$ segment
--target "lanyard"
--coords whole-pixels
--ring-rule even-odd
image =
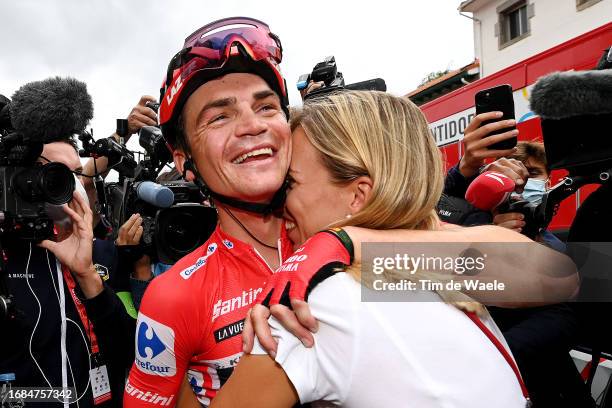
[[[514,360],[510,355],[505,347],[501,343],[499,340],[480,319],[474,312],[470,312],[464,311],[464,312],[481,330],[489,339],[499,351],[510,366],[516,376],[522,391],[523,395],[528,402],[528,404],[530,400],[528,391],[522,378],[519,370]]]
[[[76,285],[71,273],[63,264],[62,269],[65,280],[84,328],[89,339],[91,347],[92,354],[96,356],[99,352],[99,348],[96,336],[95,335],[93,325],[89,320],[84,305],[78,298],[75,291]]]

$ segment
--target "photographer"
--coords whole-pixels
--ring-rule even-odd
[[[169,269],[173,265],[153,260],[151,254],[144,253],[141,243],[141,239],[144,231],[143,226],[143,219],[141,215],[137,213],[132,215],[119,229],[117,238],[115,242],[119,256],[119,261],[120,269],[124,271],[131,271],[129,278],[130,289],[135,310],[139,310],[142,297],[147,287],[152,279]],[[164,172],[157,177],[156,182],[161,183],[167,181],[173,181],[180,180],[180,175],[174,167],[171,171]]]
[[[528,172],[524,165],[517,160],[504,158],[514,153],[515,149],[501,150],[488,149],[492,144],[516,137],[517,131],[509,131],[488,137],[490,133],[515,125],[515,120],[499,121],[482,125],[483,122],[500,118],[503,112],[488,112],[474,116],[465,131],[465,135],[462,142],[464,154],[456,165],[450,168],[446,175],[443,194],[438,207],[442,219],[450,223],[466,226],[484,225],[493,223],[493,215],[489,212],[479,210],[464,199],[468,187],[482,171],[489,170],[499,172],[511,178],[517,186],[516,192],[520,192],[524,183],[528,176]],[[486,160],[497,159],[492,163],[485,165]]]
[[[39,247],[31,243],[15,242],[6,248],[8,259],[6,266],[8,286],[13,297],[18,317],[3,324],[5,334],[0,345],[0,373],[14,372],[16,377],[13,386],[56,387],[62,386],[62,359],[67,359],[69,367],[68,387],[75,387],[80,406],[93,406],[94,398],[88,372],[90,368],[106,366],[112,399],[109,405],[120,400],[125,362],[131,356],[120,354],[126,345],[116,343],[117,331],[133,330],[122,304],[105,282],[112,282],[115,277],[114,258],[108,254],[101,242],[94,243],[91,227],[92,215],[82,188],[77,187],[77,192],[66,210],[72,225],[57,225],[57,243],[46,239]],[[43,156],[51,162],[64,162],[75,172],[80,164],[76,152],[69,142],[56,142],[45,145]],[[63,267],[63,275],[56,271],[54,256]],[[65,336],[65,350],[61,345],[61,336]],[[62,317],[64,313],[67,327],[63,329]],[[98,346],[93,346],[96,338]]]
[[[527,171],[529,176],[524,185],[521,198],[529,202],[538,204],[542,201],[542,197],[546,191],[550,186],[550,170],[547,165],[546,159],[546,155],[543,144],[539,142],[518,142],[514,152],[511,155],[509,159],[521,162]],[[524,214],[516,212],[509,212],[505,213],[496,213],[493,219],[493,224],[521,232],[526,224]],[[566,248],[565,244],[560,240],[556,236],[546,229],[540,232],[536,237],[536,241],[541,242],[550,247],[561,252],[565,252]]]
[[[92,116],[91,98],[87,93],[85,84],[70,78],[52,78],[47,80],[29,83],[15,93],[10,110],[10,121],[16,130],[2,133],[3,144],[23,134],[25,144],[17,149],[34,149],[38,142],[28,135],[35,133],[43,142],[37,162],[43,166],[62,165],[76,187],[69,204],[47,209],[47,214],[54,222],[55,234],[42,235],[43,241],[24,236],[20,228],[15,229],[11,223],[4,222],[2,238],[5,261],[0,277],[12,304],[2,325],[4,335],[0,341],[0,373],[14,373],[13,387],[72,387],[72,394],[66,396],[70,405],[85,407],[97,405],[114,406],[119,404],[125,373],[126,362],[133,358],[133,350],[124,344],[133,337],[134,320],[129,318],[123,305],[109,285],[116,285],[116,256],[112,243],[93,239],[91,210],[81,180],[69,173],[80,174],[82,169],[75,142],[70,135],[83,129]],[[65,180],[58,179],[58,173],[46,172],[47,185],[65,186]],[[21,214],[28,215],[17,208],[14,212],[4,214],[19,225]],[[46,402],[46,406],[61,406],[62,398]],[[37,164],[24,161],[20,166],[39,168]],[[64,108],[73,116],[57,114],[59,108]],[[10,162],[4,165],[5,172],[13,172]],[[19,201],[22,197],[7,195],[8,199]],[[23,122],[28,123],[32,129],[17,126]],[[3,122],[3,130],[12,126]],[[15,189],[8,189],[9,194],[16,194]],[[30,222],[46,222],[44,218]]]
[[[127,144],[131,136],[136,133],[144,126],[155,126],[157,123],[157,113],[150,107],[146,104],[156,102],[155,98],[144,94],[140,99],[136,106],[133,107],[127,118],[128,121],[127,134],[122,137],[116,133],[111,136],[119,143]],[[87,161],[83,169],[83,174],[90,175],[98,173],[105,177],[108,173],[108,158],[104,156],[96,158],[92,158]],[[98,225],[99,221],[99,216],[95,210],[97,199],[97,195],[93,177],[83,177],[83,183],[91,204],[92,211],[94,211],[94,226]]]

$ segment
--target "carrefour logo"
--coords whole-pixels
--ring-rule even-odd
[[[174,341],[175,337],[174,332],[171,328],[156,321],[141,313],[139,313],[136,337],[136,357],[135,361],[139,370],[145,373],[162,376],[174,376],[176,373],[176,361],[174,353]]]

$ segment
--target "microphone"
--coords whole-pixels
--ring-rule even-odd
[[[590,115],[608,114],[612,112],[612,71],[608,70],[601,71],[557,72],[543,77],[539,79],[532,90],[530,103],[532,111],[544,119],[551,119],[558,120],[571,117]]]
[[[93,116],[93,104],[85,83],[72,78],[55,77],[40,81],[36,81],[25,84],[14,93],[10,107],[10,114],[11,122],[15,131],[22,135],[25,142],[33,142],[48,143],[64,139],[68,136],[83,132],[86,126]]]
[[[530,104],[532,110],[542,118],[542,126],[547,163],[551,169],[568,169],[571,176],[579,173],[589,174],[608,168],[612,163],[612,133],[609,128],[612,121],[612,70],[588,71],[554,73],[539,79],[532,91]]]
[[[169,208],[174,202],[174,194],[170,188],[151,181],[144,181],[137,184],[135,188],[138,198],[158,208]]]
[[[490,171],[486,171],[477,177],[469,186],[466,192],[465,199],[475,207],[483,211],[491,211],[507,200],[510,195],[515,189],[515,183],[512,179],[501,173]]]

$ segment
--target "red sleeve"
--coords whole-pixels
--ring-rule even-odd
[[[190,307],[191,297],[184,283],[177,280],[177,275],[169,271],[151,282],[143,298],[137,321],[135,341],[135,361],[130,371],[124,394],[124,407],[175,406],[178,391],[183,380],[190,360],[194,352],[194,334],[188,323],[197,321],[197,316],[192,315],[195,308]]]

